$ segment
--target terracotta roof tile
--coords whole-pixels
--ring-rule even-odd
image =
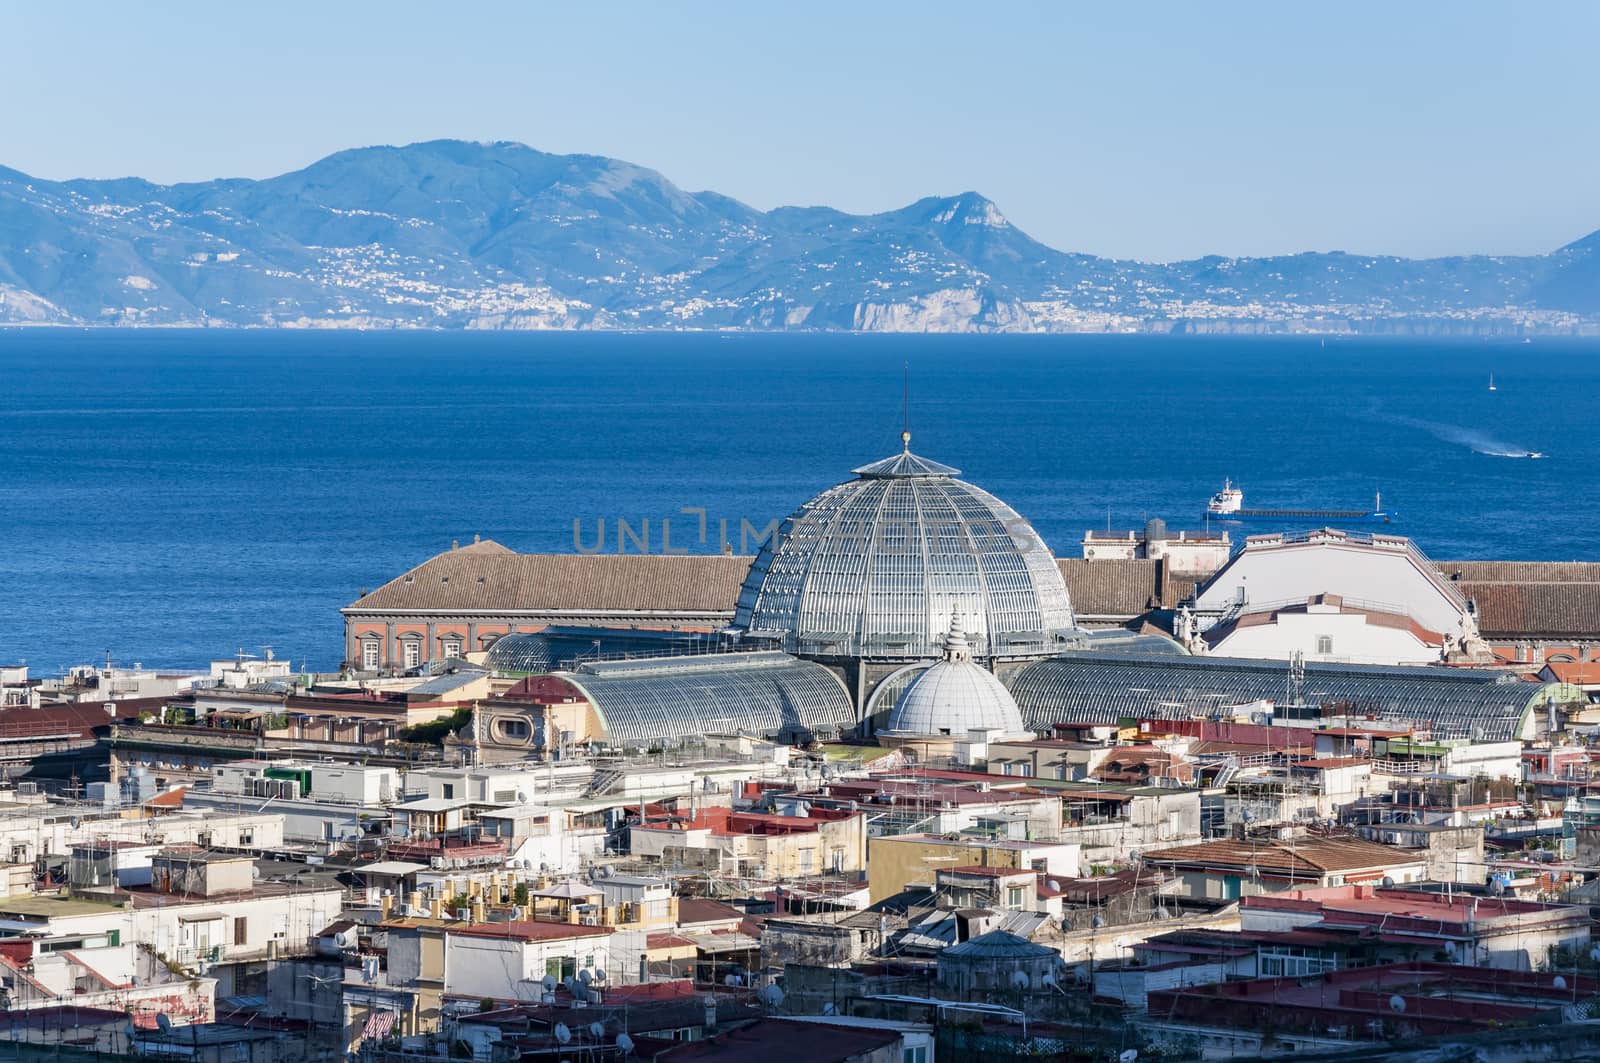
[[[548,611],[605,613],[623,611],[732,612],[751,561],[749,556],[710,555],[518,554],[491,540],[440,553],[350,604],[352,610]],[[1194,580],[1169,576],[1161,560],[1061,558],[1057,561],[1077,612],[1093,616],[1137,616],[1153,608],[1170,608],[1193,592]]]
[[[604,612],[627,611],[732,612],[751,558],[719,555],[631,555],[517,554],[491,541],[441,553],[354,602],[348,608],[361,610],[586,611]]]
[[[1221,839],[1196,844],[1145,852],[1142,859],[1159,864],[1203,865],[1227,869],[1256,867],[1264,875],[1298,872],[1330,872],[1380,868],[1399,863],[1413,863],[1420,859],[1416,854],[1384,845],[1353,838],[1327,838],[1309,837],[1285,841],[1264,841]]]

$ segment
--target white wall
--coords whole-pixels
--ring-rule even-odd
[[[1220,613],[1233,604],[1238,586],[1246,588],[1247,602],[1262,605],[1271,602],[1303,600],[1318,594],[1331,593],[1368,602],[1396,605],[1427,629],[1447,634],[1461,633],[1465,607],[1434,581],[1440,578],[1418,566],[1411,552],[1399,547],[1382,547],[1332,542],[1278,546],[1247,546],[1196,599],[1197,613]]]
[[[607,969],[609,965],[609,932],[588,937],[526,942],[519,939],[491,938],[457,934],[446,935],[445,992],[454,995],[503,999],[536,999],[536,991],[528,981],[537,982],[545,976],[547,960],[565,957],[574,957],[580,970],[592,956],[594,968]]]
[[[1369,624],[1362,613],[1313,612],[1278,613],[1272,623],[1237,627],[1212,647],[1212,652],[1219,656],[1287,660],[1297,651],[1302,653],[1307,661],[1331,661],[1385,665],[1438,663],[1441,658],[1441,648],[1425,643],[1408,630]],[[1317,652],[1321,635],[1332,639],[1331,653],[1323,654]]]

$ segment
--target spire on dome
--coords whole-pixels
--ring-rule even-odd
[[[970,662],[972,658],[971,649],[964,632],[958,612],[953,610],[949,630],[943,645],[945,660],[953,664]]]

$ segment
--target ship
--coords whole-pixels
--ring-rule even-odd
[[[1397,518],[1397,514],[1383,511],[1380,492],[1376,495],[1373,510],[1344,510],[1311,508],[1297,509],[1244,509],[1242,489],[1232,485],[1231,480],[1225,480],[1224,488],[1212,496],[1206,508],[1206,518],[1224,521],[1246,521],[1269,520],[1287,523],[1390,523]]]

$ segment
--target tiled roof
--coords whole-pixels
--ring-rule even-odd
[[[710,555],[520,554],[490,540],[440,553],[353,603],[349,609],[495,613],[509,611],[584,614],[597,621],[616,613],[732,613],[751,560],[748,556]],[[1600,632],[1600,562],[1455,561],[1435,565],[1453,589],[1477,602],[1481,628],[1487,636],[1579,635]],[[1161,560],[1057,558],[1076,612],[1087,617],[1135,617],[1155,608],[1171,608],[1195,592],[1195,580],[1171,575]]]
[[[1600,582],[1462,582],[1459,589],[1477,606],[1479,630],[1488,638],[1503,637],[1571,636],[1591,639],[1600,633]]]
[[[1441,561],[1434,564],[1447,579],[1462,582],[1569,582],[1600,583],[1600,562],[1488,561]]]
[[[751,559],[720,555],[642,555],[517,554],[491,541],[443,552],[354,602],[349,608],[364,610],[516,611],[685,612],[732,612]]]
[[[1480,629],[1487,637],[1590,636],[1600,631],[1600,562],[1476,561],[1446,561],[1436,563],[1440,572],[1459,587],[1461,593],[1476,603]]]
[[[1258,868],[1262,875],[1363,870],[1419,861],[1417,855],[1396,848],[1353,838],[1302,838],[1289,841],[1220,840],[1145,852],[1143,859],[1160,864],[1202,865],[1224,869]]]
[[[1107,559],[1057,558],[1057,564],[1067,585],[1074,609],[1079,615],[1131,617],[1142,614],[1153,608],[1171,608],[1193,593],[1196,581],[1191,578],[1170,576],[1163,561],[1150,559]]]
[[[716,555],[518,554],[490,540],[438,554],[352,603],[348,608],[365,611],[410,610],[493,612],[721,612],[732,613],[752,559],[747,556]],[[1193,592],[1195,580],[1170,576],[1159,560],[1057,558],[1076,611],[1089,616],[1136,616],[1154,607],[1170,608]]]

